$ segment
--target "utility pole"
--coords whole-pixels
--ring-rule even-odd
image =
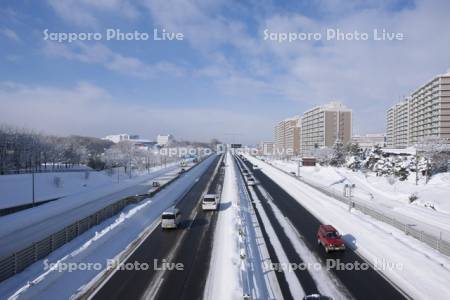
[[[129,160],[129,178],[132,178],[132,160],[130,155]]]
[[[418,156],[416,152],[416,156],[415,169],[416,173],[415,184],[417,187],[419,178],[418,167]]]
[[[34,169],[32,169],[32,205],[34,208],[35,204],[35,176]]]

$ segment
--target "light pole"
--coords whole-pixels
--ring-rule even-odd
[[[344,197],[348,198],[349,200],[348,206],[348,210],[351,211],[351,209],[353,206],[352,198],[353,194],[353,189],[355,188],[355,184],[345,184],[344,187]]]
[[[299,159],[298,164],[298,170],[297,175],[300,179],[300,169],[303,164],[303,163],[302,159]]]

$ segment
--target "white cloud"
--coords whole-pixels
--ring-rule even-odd
[[[109,70],[143,79],[150,79],[162,75],[176,77],[183,75],[185,71],[180,67],[169,62],[161,61],[154,64],[148,64],[134,57],[127,56],[114,52],[104,45],[97,43],[93,44],[81,43],[74,43],[69,45],[46,41],[44,45],[44,53],[53,57],[62,57],[66,59],[79,61],[84,63],[99,64]]]
[[[223,11],[229,9],[234,3],[226,1],[217,1],[195,0],[182,1],[170,0],[142,0],[156,25],[171,31],[183,32],[187,41],[197,50],[206,53],[213,51],[225,45],[230,45],[234,47],[242,53],[249,54],[255,54],[259,53],[255,38],[248,34],[246,24],[239,20],[223,16]]]
[[[9,28],[4,28],[0,29],[0,34],[1,34],[6,37],[12,40],[17,42],[21,41],[21,40],[17,33],[13,30]]]
[[[236,137],[246,142],[254,142],[263,137],[254,134],[254,127],[260,127],[270,130],[265,119],[254,115],[219,109],[195,108],[184,109],[153,107],[151,101],[141,105],[132,104],[113,97],[109,92],[90,83],[82,82],[73,87],[67,89],[45,86],[33,86],[21,84],[14,82],[0,82],[0,119],[7,124],[23,127],[58,135],[80,134],[100,137],[115,132],[128,132],[140,134],[144,137],[152,138],[161,132],[170,132],[182,139],[202,140],[206,141],[213,137],[230,141]],[[230,137],[229,132],[237,133]]]
[[[82,27],[95,27],[99,26],[99,19],[103,14],[108,13],[129,19],[136,19],[139,14],[137,8],[127,0],[48,0],[49,5],[53,8],[57,15],[67,22]]]

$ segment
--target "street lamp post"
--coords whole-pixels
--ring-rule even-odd
[[[355,188],[355,184],[345,184],[344,187],[344,197],[348,198],[349,200],[348,205],[348,210],[351,211],[351,209],[353,206],[352,198],[353,194],[353,189]]]
[[[298,164],[298,170],[297,175],[300,179],[300,169],[302,165],[303,164],[302,159],[299,159]]]

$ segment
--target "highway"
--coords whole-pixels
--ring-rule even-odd
[[[324,264],[327,259],[331,259],[338,260],[343,263],[362,263],[366,261],[356,253],[349,247],[343,252],[332,252],[327,254],[322,247],[318,245],[316,235],[320,222],[284,190],[273,181],[260,170],[252,170],[252,164],[247,161],[245,163],[248,169],[252,171],[255,177],[268,194],[264,196],[259,188],[253,188],[281,242],[285,251],[289,258],[290,262],[301,263],[302,259],[295,250],[290,240],[289,240],[274,213],[268,201],[272,201],[295,228],[310,251]],[[406,299],[406,296],[389,282],[379,273],[372,268],[358,271],[350,270],[340,270],[332,269],[332,272],[342,286],[341,289],[343,294],[349,298],[362,299]],[[317,293],[317,285],[307,270],[300,271],[296,270],[296,274],[306,294]],[[270,244],[270,239],[265,241]],[[240,165],[243,163],[239,158]],[[277,259],[271,257],[273,261]],[[285,298],[290,297],[285,294]]]
[[[204,285],[206,280],[211,253],[214,228],[217,217],[217,212],[203,212],[200,205],[201,196],[206,192],[214,194],[218,191],[223,180],[223,169],[218,165],[222,160],[222,156],[217,156],[205,173],[199,177],[196,183],[178,203],[176,207],[180,209],[182,216],[181,228],[174,230],[163,230],[158,226],[129,257],[126,263],[146,263],[151,267],[147,270],[118,270],[96,292],[92,298],[97,299],[197,299],[202,297]],[[155,261],[160,269],[163,259],[170,263],[182,264],[182,270],[161,270],[154,268]],[[213,177],[217,166],[219,172]]]

